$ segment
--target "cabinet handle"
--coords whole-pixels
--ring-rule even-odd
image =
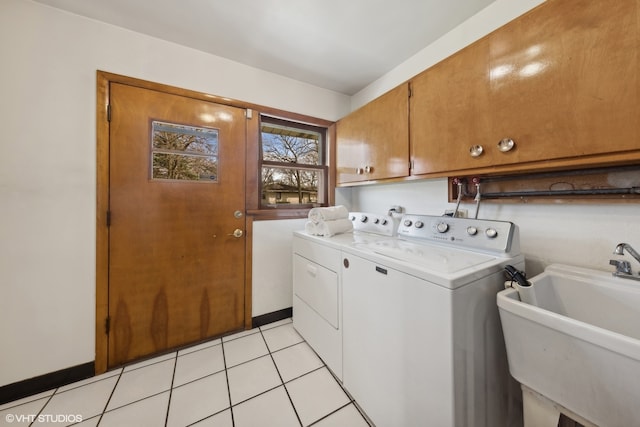
[[[470,155],[475,158],[475,157],[479,157],[483,152],[484,150],[482,146],[480,145],[474,145],[469,148]]]
[[[364,172],[363,168],[356,168],[356,174],[358,175],[362,175]]]
[[[507,152],[511,150],[515,147],[515,142],[510,138],[505,138],[501,140],[497,144],[499,151],[503,152]]]
[[[317,268],[314,266],[310,264],[307,264],[307,271],[310,276],[315,277],[316,277],[317,272]]]
[[[372,166],[366,166],[365,165],[364,172],[368,174],[372,172],[373,168]]]

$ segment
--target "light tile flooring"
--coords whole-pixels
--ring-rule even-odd
[[[319,427],[369,427],[367,422],[321,360],[293,328],[291,318],[195,346],[122,368],[85,380],[0,406],[0,426],[45,426],[136,426],[258,427],[314,426]]]

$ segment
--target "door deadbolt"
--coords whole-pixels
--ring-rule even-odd
[[[236,210],[234,213],[234,217],[238,219],[243,217],[243,213],[239,210]]]

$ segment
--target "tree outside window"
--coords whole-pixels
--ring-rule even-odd
[[[269,117],[261,116],[261,193],[262,197],[261,204],[265,207],[300,207],[300,205],[320,205],[325,203],[326,197],[325,181],[326,173],[325,157],[324,153],[326,129],[308,125],[289,122]]]
[[[213,129],[153,121],[152,126],[152,145],[151,149],[152,161],[152,179],[158,179],[216,182],[218,171],[218,131]]]

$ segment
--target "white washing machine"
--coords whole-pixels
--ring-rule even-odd
[[[504,287],[504,265],[510,264],[520,269],[524,269],[524,257],[520,254],[518,227],[508,222],[405,214],[398,228],[398,237],[349,243],[342,246],[341,272],[343,332],[343,382],[345,387],[377,427],[490,427],[517,426],[522,424],[518,385],[510,378],[496,301],[496,293]]]
[[[375,241],[379,242],[385,239],[392,239],[397,230],[398,220],[390,216],[359,212],[352,212],[348,215],[354,226],[353,232],[327,237],[313,236],[303,231],[295,232],[293,240],[293,325],[339,379],[342,380],[343,370],[343,340],[342,282],[341,278],[342,262],[342,248],[356,244],[367,244]]]

